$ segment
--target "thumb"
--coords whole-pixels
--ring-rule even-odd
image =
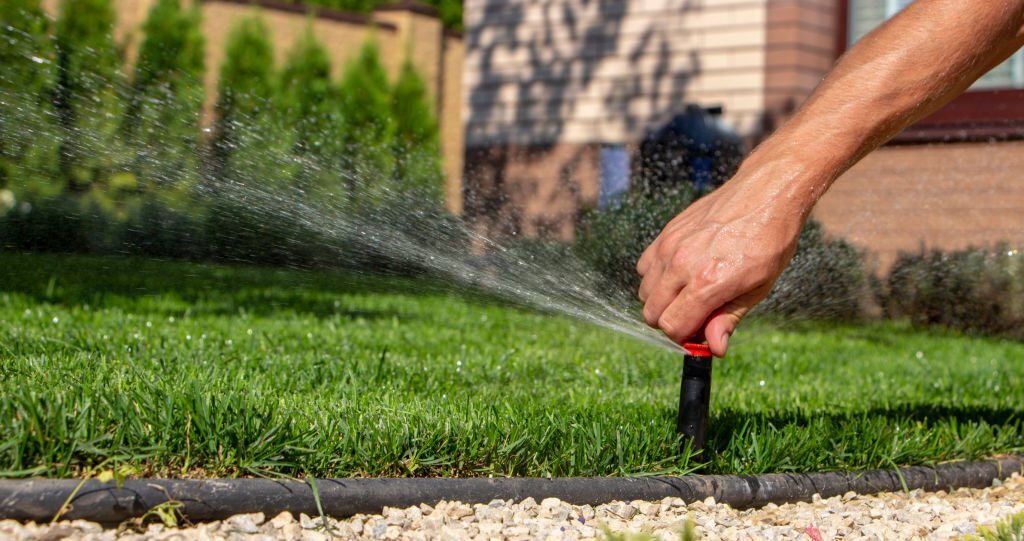
[[[704,333],[711,351],[715,357],[724,358],[727,352],[729,339],[743,318],[760,300],[754,296],[746,296],[730,302],[712,313],[706,322],[704,329]]]

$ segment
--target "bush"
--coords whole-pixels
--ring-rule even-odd
[[[288,139],[280,137],[281,129],[275,100],[277,89],[274,76],[274,56],[269,37],[269,31],[261,18],[251,17],[241,21],[232,28],[227,39],[225,58],[221,68],[218,84],[218,99],[215,107],[217,118],[211,152],[211,172],[214,180],[274,188],[290,185],[292,174],[288,166]]]
[[[576,252],[604,275],[612,287],[634,292],[639,288],[640,279],[636,271],[636,263],[647,246],[655,239],[667,222],[696,200],[696,193],[686,184],[654,197],[644,195],[638,191],[631,191],[614,207],[601,211],[586,211],[577,230]]]
[[[1001,244],[992,250],[970,248],[965,250],[944,252],[939,250],[916,254],[902,254],[894,264],[880,293],[880,302],[889,318],[906,318],[918,325],[938,325],[963,331],[1002,335],[1024,340],[1024,254]]]
[[[796,253],[789,265],[778,280],[766,300],[756,308],[758,312],[786,318],[795,318],[845,320],[855,319],[863,315],[865,302],[871,298],[868,277],[862,253],[845,240],[826,236],[820,224],[813,219],[808,221],[801,233]]]
[[[113,176],[126,170],[129,155],[123,145],[119,132],[120,120],[123,116],[125,80],[121,71],[121,61],[113,39],[114,15],[110,0],[64,0],[56,25],[55,40],[57,75],[53,96],[53,103],[61,135],[58,165],[67,190],[82,193],[94,186],[103,186]]]
[[[56,73],[52,40],[49,35],[50,24],[38,0],[4,0],[0,5],[0,191],[7,189],[8,197],[53,196],[62,189],[56,178],[57,135],[50,102]]]
[[[441,166],[441,154],[438,124],[428,97],[425,83],[410,61],[403,62],[399,77],[392,90],[391,103],[395,129],[394,151],[396,163],[395,177],[403,188],[414,187],[425,195],[439,202],[443,199],[444,178]]]
[[[337,142],[340,125],[338,106],[338,90],[331,79],[331,67],[327,50],[313,37],[312,28],[308,29],[289,52],[282,70],[279,99],[286,135],[291,137],[291,152],[299,164],[299,168],[292,182],[293,186],[304,192],[315,190],[337,191],[343,188],[336,169],[340,158],[340,146]]]
[[[376,206],[378,199],[387,195],[394,168],[394,159],[392,153],[394,126],[391,115],[391,93],[387,75],[380,61],[377,45],[372,41],[368,41],[354,60],[347,65],[340,86],[340,108],[343,125],[340,140],[343,146],[343,157],[342,170],[349,184],[347,196],[357,209],[367,209]]]
[[[144,36],[136,64],[123,125],[125,136],[134,153],[133,168],[141,189],[178,188],[195,183],[198,176],[199,119],[204,95],[202,80],[204,65],[204,40],[200,27],[200,15],[197,8],[182,9],[178,0],[159,0],[151,10],[143,28]]]
[[[861,253],[845,240],[826,238],[819,223],[811,220],[801,233],[796,255],[767,298],[758,308],[758,313],[789,318],[812,318],[849,319],[859,317],[863,312],[863,303],[869,296],[867,276]],[[635,269],[637,260],[669,220],[695,200],[694,191],[684,188],[678,188],[659,197],[643,197],[632,191],[617,207],[601,212],[590,212],[583,220],[579,230],[576,251],[606,278],[613,287],[633,292],[639,288],[640,278]]]

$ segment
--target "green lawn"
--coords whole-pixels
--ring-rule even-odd
[[[412,280],[107,258],[0,254],[0,476],[80,476],[98,463],[132,462],[142,475],[207,476],[270,474],[333,476],[615,475],[688,472],[697,466],[679,453],[674,431],[681,357],[563,318],[469,300]],[[886,323],[854,326],[806,325],[781,331],[763,322],[748,325],[737,335],[729,359],[716,363],[710,436],[714,450],[708,472],[735,473],[869,468],[977,457],[1024,449],[1024,344],[968,337]]]

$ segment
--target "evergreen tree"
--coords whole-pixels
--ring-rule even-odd
[[[56,142],[53,120],[49,107],[49,90],[52,86],[55,74],[52,43],[48,33],[48,21],[38,0],[4,0],[0,5],[0,189],[10,189],[23,196],[53,191],[52,168],[56,161]]]
[[[220,179],[246,183],[251,182],[273,185],[283,184],[286,150],[280,140],[280,128],[274,101],[275,93],[273,55],[268,29],[260,17],[251,17],[241,21],[231,30],[227,42],[225,59],[221,67],[216,108],[217,119],[213,153],[215,175]]]
[[[301,164],[293,183],[300,189],[306,191],[314,188],[333,189],[338,176],[329,162],[338,155],[337,134],[339,128],[338,91],[331,79],[329,56],[326,49],[314,38],[311,27],[296,43],[289,52],[281,73],[281,113],[292,139],[292,150]]]
[[[144,37],[136,63],[124,125],[125,135],[135,154],[134,171],[142,185],[173,185],[184,179],[194,179],[199,135],[199,120],[203,99],[204,40],[200,26],[200,14],[197,8],[182,10],[178,0],[158,0],[151,10],[143,27]]]
[[[392,112],[395,128],[395,142],[396,176],[398,182],[404,185],[411,186],[439,200],[442,196],[443,186],[438,125],[432,108],[429,102],[425,83],[410,61],[406,60],[402,66],[400,75],[392,91]]]
[[[54,106],[61,135],[58,164],[61,175],[69,190],[80,192],[97,183],[104,183],[125,167],[126,153],[119,143],[118,125],[123,111],[123,81],[120,69],[121,62],[113,37],[114,15],[110,0],[64,0],[57,24],[55,38],[57,77],[53,95]]]
[[[340,87],[340,99],[342,126],[340,139],[343,145],[341,165],[349,185],[349,194],[356,200],[363,199],[364,203],[381,195],[391,181],[394,162],[392,155],[392,146],[394,127],[391,116],[391,99],[388,78],[380,61],[376,42],[368,41],[363,47],[356,59],[347,66]]]

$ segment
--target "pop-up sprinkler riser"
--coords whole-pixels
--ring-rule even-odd
[[[695,457],[698,461],[703,461],[703,451],[706,441],[707,422],[709,409],[713,358],[709,348],[706,344],[685,343],[683,346],[687,353],[684,357],[677,428],[678,432],[683,435],[684,450],[688,443],[690,451],[697,453]]]

